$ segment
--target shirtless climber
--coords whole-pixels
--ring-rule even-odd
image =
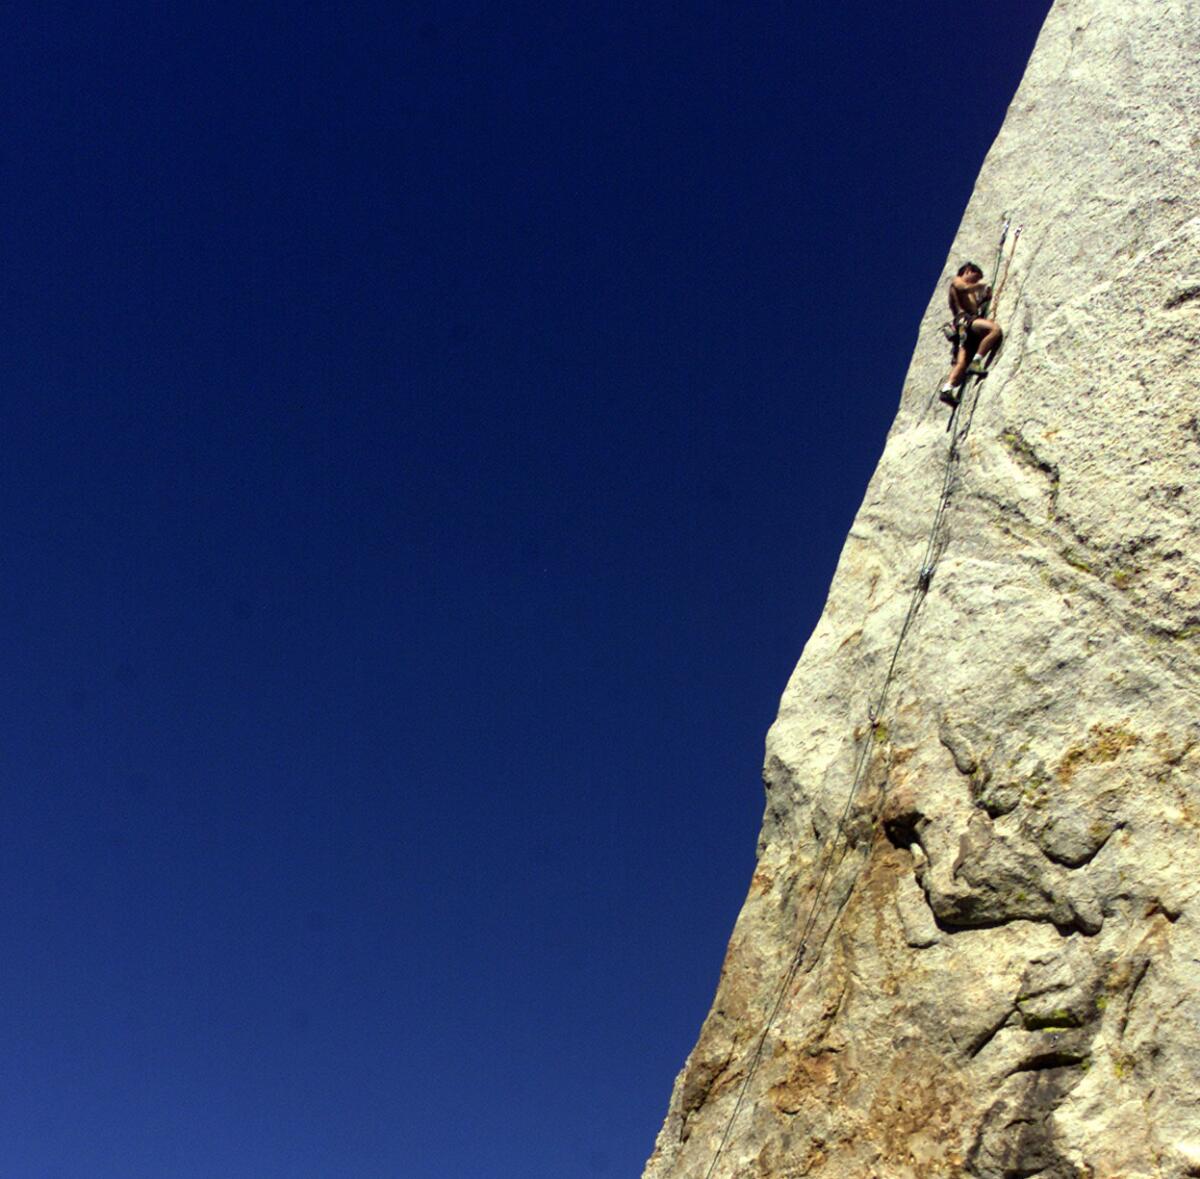
[[[953,327],[956,334],[956,348],[951,370],[939,393],[940,400],[952,406],[958,405],[961,395],[959,389],[968,371],[980,377],[986,374],[986,359],[1000,344],[1003,334],[999,325],[981,314],[992,294],[990,287],[983,282],[983,271],[974,262],[966,262],[949,285],[949,304],[953,317]]]

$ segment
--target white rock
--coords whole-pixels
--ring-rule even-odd
[[[758,867],[734,931],[714,1007],[680,1076],[645,1179],[762,1179],[1043,1175],[1100,1179],[1200,1175],[1200,945],[1196,901],[1200,836],[1200,172],[1200,14],[1193,0],[1057,0],[967,209],[943,277],[968,257],[989,258],[1005,210],[1025,224],[999,305],[1007,346],[989,378],[963,401],[955,456],[947,457],[946,411],[930,399],[946,369],[944,282],[933,293],[888,443],[842,554],[825,610],[786,689],[766,746],[766,804]],[[928,593],[915,592],[947,472],[950,496],[935,535]]]

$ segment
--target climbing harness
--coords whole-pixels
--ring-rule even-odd
[[[944,519],[952,496],[961,446],[968,437],[978,403],[979,384],[986,375],[986,366],[998,353],[998,349],[986,356],[983,371],[970,373],[963,384],[959,401],[953,407],[947,429],[952,435],[947,449],[937,506],[910,599],[877,696],[868,706],[868,724],[858,753],[847,796],[833,833],[819,853],[815,887],[801,936],[768,1015],[742,1081],[738,1095],[704,1179],[711,1179],[741,1110],[752,1079],[762,1058],[768,1036],[808,952],[808,944],[816,925],[831,875],[841,864],[850,845],[842,847],[850,814],[870,762],[870,753],[876,745],[900,653],[931,584],[942,549]],[[997,304],[1022,229],[1018,225],[1003,276],[992,295],[992,308]],[[993,275],[998,274],[1011,221],[1005,215]],[[965,411],[964,425],[958,428],[959,410]]]
[[[956,358],[959,348],[966,345],[971,325],[977,318],[995,318],[998,313],[999,298],[1006,282],[1023,226],[1016,225],[1011,251],[1005,256],[1005,246],[1012,223],[1006,212],[992,269],[992,274],[996,284],[980,302],[976,311],[972,314],[960,313],[942,325],[941,330],[951,347],[951,365]]]
[[[1004,257],[1004,244],[1010,224],[1006,214],[997,254],[995,274],[999,277],[997,284],[987,299],[989,305],[986,309],[990,316],[995,317],[998,313],[999,300],[1007,281],[1023,228],[1020,224],[1015,229],[1011,250]],[[1003,338],[999,345],[993,349],[982,359],[976,358],[968,372],[968,383],[973,377],[976,384],[987,377],[991,365],[997,358],[1003,349]],[[962,398],[953,406],[946,432],[951,432],[955,424],[956,413]],[[957,349],[959,345],[955,345],[952,363],[957,356]],[[1000,264],[1003,256],[1003,273],[1000,275]]]
[[[998,281],[980,305],[979,314],[957,314],[953,321],[942,325],[941,331],[951,343],[951,366],[958,358],[959,349],[966,346],[971,324],[983,314],[995,318],[998,313],[999,300],[1007,281],[1023,229],[1023,225],[1016,225],[1011,248],[1006,255],[1004,249],[1011,223],[1006,212],[997,249],[993,273]],[[962,386],[964,394],[972,377],[977,382],[986,378],[992,365],[1003,349],[1003,340],[983,358],[976,357],[968,370],[967,380]],[[958,406],[961,402],[963,393],[954,402],[943,396],[953,408],[947,426],[948,433],[953,430]],[[921,416],[928,410],[933,401],[932,395]]]

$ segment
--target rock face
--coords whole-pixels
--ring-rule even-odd
[[[1200,140],[1200,9],[1195,0],[1057,0],[970,202],[944,274],[973,257],[990,273],[1004,211],[1025,224],[998,307],[1008,338],[989,378],[972,387],[947,434],[947,410],[929,399],[947,367],[944,281],[933,294],[889,441],[846,544],[823,614],[788,685],[766,746],[767,803],[756,871],[732,937],[714,1005],[679,1078],[645,1179],[798,1179],[1200,1176]]]

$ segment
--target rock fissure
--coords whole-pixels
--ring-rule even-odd
[[[1014,1069],[1009,1075],[1055,1069],[1080,1065],[1089,1059],[1087,1051],[1052,1050],[1038,1053],[1024,1061]]]
[[[970,1059],[980,1055],[995,1039],[1001,1031],[1011,1026],[1013,1018],[1016,1014],[1016,1007],[1006,1010],[1001,1019],[992,1025],[984,1028],[981,1033],[967,1043],[965,1050],[966,1057]]]
[[[1173,294],[1163,305],[1164,310],[1174,310],[1192,301],[1200,298],[1200,282],[1184,288]]]

